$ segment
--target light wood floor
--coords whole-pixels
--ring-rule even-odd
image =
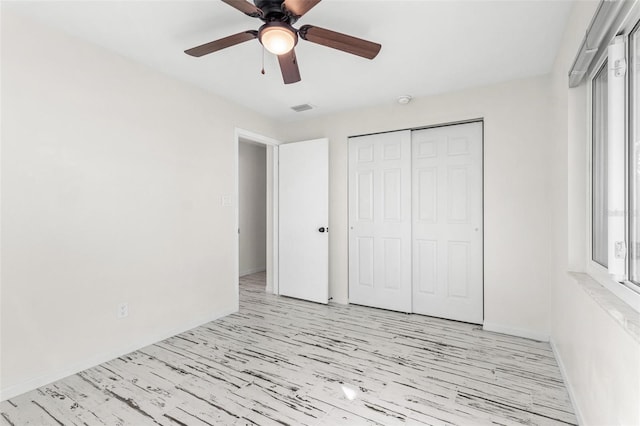
[[[265,294],[263,273],[242,278],[239,312],[7,401],[0,403],[0,423],[11,425],[246,425],[364,425],[427,424],[431,425],[524,424],[577,424],[576,420],[556,362],[548,344],[486,332],[478,326],[357,306],[323,305]]]

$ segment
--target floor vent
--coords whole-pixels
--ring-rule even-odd
[[[310,104],[300,104],[302,105],[298,105],[291,107],[291,109],[297,112],[301,112],[313,109],[313,106]]]

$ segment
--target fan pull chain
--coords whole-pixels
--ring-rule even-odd
[[[265,75],[264,63],[265,49],[263,45],[262,52],[262,67],[261,74],[264,75]]]

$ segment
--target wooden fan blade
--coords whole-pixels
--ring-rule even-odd
[[[298,33],[300,37],[308,41],[356,55],[369,59],[375,58],[379,52],[382,46],[380,44],[372,42],[326,29],[310,25],[305,25],[300,28]]]
[[[220,39],[186,50],[185,51],[186,54],[196,57],[200,57],[213,52],[248,41],[258,37],[258,32],[254,30],[251,30],[236,34]]]
[[[253,4],[248,2],[245,0],[221,0],[225,3],[242,12],[251,17],[260,17],[263,15],[262,11]]]
[[[289,52],[281,55],[278,55],[278,59],[280,66],[283,78],[285,84],[289,84],[297,82],[301,80],[300,74],[294,49]]]
[[[284,5],[285,9],[298,18],[306,13],[322,0],[285,0]]]

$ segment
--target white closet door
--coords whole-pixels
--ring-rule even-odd
[[[353,303],[406,312],[411,312],[411,132],[402,131],[382,134],[349,138],[349,302]]]
[[[412,133],[413,203],[412,243],[413,261],[413,312],[439,317],[474,323],[483,323],[483,234],[482,195],[483,191],[482,158],[482,122],[419,130]]]

